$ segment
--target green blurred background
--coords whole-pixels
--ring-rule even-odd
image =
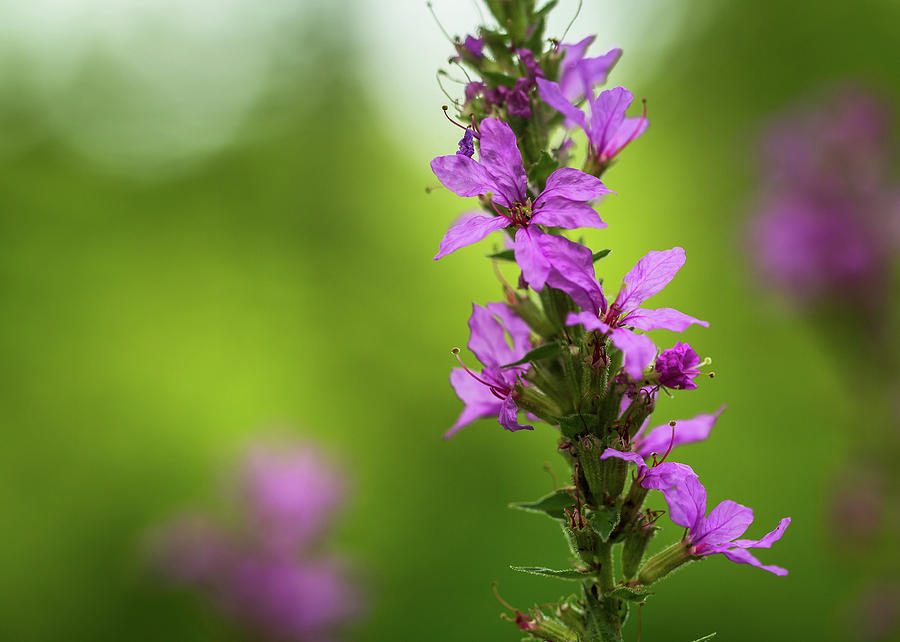
[[[146,531],[186,507],[216,507],[223,475],[253,438],[278,429],[318,440],[347,469],[355,490],[338,528],[338,541],[366,579],[371,609],[354,640],[517,640],[517,632],[501,620],[489,584],[496,579],[506,600],[522,608],[567,594],[568,584],[513,573],[507,564],[563,566],[567,555],[553,522],[505,508],[508,501],[533,499],[552,488],[543,461],[563,470],[550,428],[511,434],[485,419],[445,443],[440,437],[461,408],[447,382],[451,347],[465,344],[471,303],[495,300],[500,292],[482,248],[465,250],[436,264],[430,259],[448,223],[466,204],[444,191],[426,195],[430,157],[452,151],[459,134],[442,119],[432,71],[452,53],[447,42],[429,59],[402,32],[442,37],[420,2],[324,10],[282,3],[257,21],[252,3],[162,3],[133,30],[112,22],[106,35],[89,31],[115,3],[92,2],[81,12],[46,1],[43,14],[6,2],[0,54],[0,378],[0,508],[0,640],[226,640],[240,637],[200,599],[162,587],[145,566]],[[685,246],[688,265],[655,303],[676,306],[712,323],[685,335],[701,355],[712,355],[717,378],[659,405],[657,423],[729,405],[710,440],[678,453],[701,473],[713,503],[730,497],[757,509],[751,535],[761,535],[787,514],[795,519],[783,541],[759,556],[792,571],[785,579],[715,557],[673,576],[643,609],[643,640],[689,641],[716,630],[722,640],[846,640],[846,604],[858,588],[857,561],[825,535],[827,494],[855,422],[878,420],[859,416],[847,374],[860,367],[849,353],[837,369],[834,351],[804,318],[790,315],[752,277],[742,253],[742,224],[753,195],[756,136],[767,116],[812,91],[852,78],[891,98],[900,90],[896,2],[742,2],[636,3],[627,8],[599,5],[576,22],[579,32],[629,30],[623,69],[611,79],[648,98],[652,128],[606,177],[617,195],[600,207],[609,229],[586,236],[593,248],[612,247],[599,272],[614,283],[646,250]],[[231,30],[223,28],[222,8],[237,9]],[[660,547],[680,534],[673,528],[657,539]],[[562,2],[563,24],[576,5]],[[467,23],[447,27],[464,35]]]

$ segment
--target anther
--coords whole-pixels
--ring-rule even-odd
[[[468,130],[468,127],[456,121],[448,115],[449,105],[442,105],[442,110],[445,116],[451,123],[464,130]]]

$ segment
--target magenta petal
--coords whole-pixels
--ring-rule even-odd
[[[563,197],[577,201],[588,201],[613,192],[604,185],[600,179],[573,168],[564,167],[556,170],[548,177],[544,191],[537,197],[536,202],[538,208],[545,198],[556,197]]]
[[[610,448],[607,448],[602,454],[600,458],[602,460],[610,458],[618,458],[635,464],[638,468],[639,477],[647,472],[648,468],[643,458],[635,452],[625,452]]]
[[[515,135],[507,123],[492,118],[485,118],[480,125],[480,161],[492,178],[497,188],[493,199],[505,207],[514,202],[524,202],[526,198],[527,180],[520,153],[517,146]]]
[[[531,335],[531,330],[527,323],[514,313],[506,304],[494,302],[487,304],[486,308],[494,315],[499,318],[502,325],[511,338],[513,343],[512,358],[507,363],[521,359],[532,347],[530,339]]]
[[[462,428],[480,418],[495,416],[501,411],[501,400],[496,398],[487,387],[476,380],[467,372],[459,367],[451,370],[450,381],[457,395],[466,404],[464,409],[452,427],[444,434],[444,438],[450,438]]]
[[[613,158],[626,146],[632,141],[640,136],[645,132],[649,125],[649,120],[644,116],[637,117],[625,118],[619,126],[618,130],[612,138],[607,143],[604,149],[600,150],[601,154],[609,158]]]
[[[545,235],[540,230],[529,227],[517,229],[515,237],[514,254],[517,263],[522,272],[523,279],[535,290],[543,290],[551,269],[550,261],[544,256],[543,250],[539,243],[540,237]]]
[[[575,229],[586,227],[601,229],[607,227],[606,223],[602,221],[597,213],[589,204],[560,197],[555,197],[544,201],[535,212],[530,223],[569,229]]]
[[[738,548],[738,549],[720,551],[732,562],[747,564],[772,573],[778,576],[786,576],[789,572],[781,567],[773,565],[764,565],[747,550]]]
[[[684,264],[686,259],[684,250],[680,247],[676,247],[669,250],[648,252],[624,277],[624,284],[616,299],[617,306],[625,312],[629,312],[637,308],[646,300],[662,290],[674,277]]]
[[[621,86],[601,92],[591,103],[591,113],[589,139],[592,147],[601,152],[608,148],[609,143],[614,139],[625,119],[625,112],[633,100],[633,94]]]
[[[559,51],[563,56],[560,64],[559,75],[559,84],[562,94],[571,102],[585,95],[582,75],[579,71],[580,64],[585,56],[587,48],[594,40],[596,36],[588,36],[576,44],[560,44]]]
[[[736,540],[730,544],[741,548],[769,548],[777,541],[781,539],[787,527],[791,523],[791,518],[787,517],[781,520],[775,529],[767,534],[759,540],[750,540],[746,539]]]
[[[668,450],[670,443],[674,446],[705,440],[708,436],[717,419],[726,408],[724,404],[713,414],[701,414],[687,420],[678,420],[674,429],[668,423],[654,428],[642,438],[636,441],[636,451],[646,458],[653,453],[663,454]],[[674,442],[672,438],[674,432]]]
[[[496,187],[494,179],[483,166],[471,158],[464,155],[456,154],[437,157],[431,161],[431,167],[434,173],[443,185],[458,195],[464,197],[475,196],[495,191]]]
[[[435,261],[461,248],[480,241],[492,232],[503,228],[509,225],[509,220],[503,217],[490,217],[477,214],[469,214],[461,217],[451,225],[439,245],[439,252],[434,256]]]
[[[623,368],[632,380],[640,382],[643,378],[643,373],[645,369],[653,360],[656,354],[656,348],[652,341],[645,335],[639,335],[624,328],[615,328],[611,334],[611,341],[624,355]]]
[[[570,312],[565,321],[565,326],[582,325],[587,331],[600,331],[605,333],[609,331],[609,327],[606,323],[602,322],[596,314],[592,312],[587,312],[583,311],[578,313]]]
[[[500,424],[508,430],[515,431],[524,429],[533,430],[533,426],[518,423],[518,408],[510,394],[502,402],[498,419]]]
[[[706,519],[701,521],[700,528],[691,532],[692,542],[696,545],[716,546],[724,544],[743,534],[753,521],[754,515],[752,509],[730,500],[724,500],[714,508]]]
[[[645,331],[660,329],[664,329],[676,332],[682,332],[693,323],[709,328],[709,322],[697,319],[672,308],[666,308],[650,309],[638,308],[622,319],[621,323]]]
[[[686,471],[676,482],[674,486],[667,488],[662,488],[663,494],[669,508],[669,516],[672,522],[680,526],[694,530],[704,518],[706,509],[706,491],[692,470],[689,475]]]
[[[696,473],[690,467],[685,464],[674,462],[664,462],[650,468],[641,481],[641,485],[645,488],[667,491],[678,486],[687,477],[691,476],[696,477]]]
[[[614,48],[602,56],[585,59],[576,64],[574,72],[581,84],[581,89],[574,96],[570,95],[573,90],[567,85],[563,89],[564,95],[573,99],[582,96],[592,97],[594,86],[605,84],[609,72],[619,59],[622,53],[622,49]]]
[[[570,121],[576,124],[587,132],[587,125],[584,113],[565,98],[560,87],[557,83],[540,78],[537,78],[538,92],[541,99],[547,104],[555,109],[562,114]]]
[[[485,367],[495,368],[517,360],[507,341],[503,326],[487,308],[474,304],[468,324],[470,331],[470,339],[468,343],[468,347]]]

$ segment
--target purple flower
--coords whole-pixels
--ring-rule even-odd
[[[612,305],[608,306],[604,297],[601,301],[600,310],[602,316],[598,317],[595,311],[586,311],[568,314],[566,325],[583,325],[587,330],[600,331],[610,336],[613,345],[624,353],[624,371],[635,381],[640,381],[643,377],[644,368],[650,364],[656,354],[656,347],[646,335],[635,334],[630,328],[646,331],[662,328],[681,333],[691,324],[698,324],[708,328],[708,323],[697,319],[672,308],[645,309],[638,306],[661,290],[669,283],[685,262],[685,252],[680,246],[669,250],[648,252],[624,277],[623,285]]]
[[[560,236],[544,234],[538,226],[549,226],[570,229],[585,227],[602,228],[606,226],[588,202],[611,191],[599,179],[572,168],[559,168],[547,178],[545,189],[533,199],[528,196],[527,179],[514,133],[507,124],[489,117],[480,125],[480,161],[459,154],[434,158],[430,165],[441,183],[460,196],[469,197],[492,193],[492,203],[497,215],[469,214],[454,222],[441,242],[435,260],[482,239],[493,231],[509,227],[516,229],[514,249],[516,260],[527,283],[536,290],[541,290],[546,284],[567,292],[583,308],[596,309],[603,298],[601,288],[594,277],[591,251]]]
[[[752,565],[780,576],[787,575],[788,571],[780,567],[764,565],[746,549],[753,548],[770,548],[774,542],[780,540],[791,521],[790,517],[783,518],[775,529],[758,540],[738,539],[754,520],[754,511],[731,500],[724,500],[706,516],[706,491],[696,475],[688,466],[688,472],[681,470],[674,486],[661,489],[669,508],[669,517],[675,524],[690,529],[683,545],[693,555],[704,556],[721,553],[734,562]]]
[[[476,38],[470,35],[467,35],[463,45],[465,49],[471,56],[477,60],[481,60],[484,56],[483,52],[484,44],[483,38]]]
[[[604,166],[618,155],[627,145],[644,132],[649,124],[644,113],[639,117],[626,117],[625,113],[633,100],[633,95],[623,87],[619,86],[599,93],[596,97],[589,100],[590,112],[590,119],[565,96],[559,84],[539,77],[536,81],[541,99],[566,117],[567,122],[580,126],[586,132],[589,142],[589,153],[594,162]]]
[[[467,128],[462,139],[459,141],[457,155],[462,155],[471,158],[474,154],[475,149],[473,140],[474,136],[474,131]]]
[[[298,445],[281,449],[270,445],[257,445],[248,454],[244,463],[241,484],[248,518],[260,542],[267,550],[287,553],[308,547],[329,527],[333,514],[344,499],[345,487],[339,471],[326,462],[318,451],[311,447]]]
[[[661,352],[655,361],[655,369],[661,385],[668,388],[688,390],[698,388],[692,380],[701,373],[697,367],[700,363],[700,358],[688,343],[677,342],[674,347]]]
[[[528,364],[505,369],[501,366],[519,361],[531,349],[530,328],[503,303],[491,303],[484,307],[473,303],[473,311],[469,321],[470,335],[468,346],[485,368],[477,375],[466,368],[456,368],[451,372],[450,381],[457,395],[465,403],[465,408],[451,428],[443,436],[448,439],[465,426],[480,418],[497,416],[500,424],[508,430],[532,429],[531,425],[518,424],[518,408],[515,403],[514,388],[519,379],[528,369]]]
[[[778,566],[764,566],[746,548],[769,548],[781,538],[791,519],[783,518],[775,529],[759,540],[739,539],[753,521],[753,510],[730,500],[723,501],[706,516],[706,491],[695,472],[688,465],[672,462],[666,462],[650,467],[638,453],[606,449],[600,459],[613,457],[634,463],[638,469],[636,480],[643,488],[661,490],[669,508],[670,519],[676,524],[690,529],[683,543],[688,554],[695,556],[704,556],[721,553],[734,562],[749,564],[781,576],[786,575],[788,571]]]
[[[478,81],[473,81],[466,84],[464,91],[465,102],[468,103],[484,92],[486,87],[485,83]]]
[[[516,51],[521,63],[525,68],[527,76],[526,80],[530,80],[532,84],[539,77],[543,78],[544,74],[539,64],[536,60],[532,51],[528,49],[521,48],[516,50]]]
[[[594,41],[595,36],[589,36],[576,44],[564,44],[560,46],[560,52],[564,54],[560,65],[559,78],[559,85],[562,95],[570,102],[574,102],[585,96],[591,97],[595,86],[605,83],[609,72],[619,59],[622,53],[621,49],[615,48],[601,56],[593,58],[584,58],[588,46]]]

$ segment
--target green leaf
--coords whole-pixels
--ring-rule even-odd
[[[636,587],[619,586],[609,594],[610,597],[631,602],[643,603],[652,593]]]
[[[515,86],[516,79],[508,75],[492,71],[483,71],[482,75],[489,84],[495,86],[500,85],[512,88]]]
[[[546,151],[542,151],[541,155],[535,163],[531,165],[528,171],[528,179],[539,188],[539,191],[543,191],[546,181],[550,174],[558,168],[558,163]]]
[[[604,249],[593,254],[593,261],[595,262],[600,259],[604,258],[611,253],[611,249]]]
[[[488,255],[487,258],[510,261],[515,262],[514,249],[508,249]]]
[[[537,575],[565,580],[579,581],[585,579],[589,575],[573,569],[565,570],[557,570],[540,567],[530,567],[510,566],[511,569],[521,572]]]
[[[534,361],[554,357],[559,355],[562,347],[560,343],[556,342],[542,345],[529,352],[521,359],[515,362],[502,366],[502,368],[508,368]]]
[[[559,424],[561,432],[566,436],[572,438],[583,432],[595,430],[599,427],[599,420],[597,416],[593,415],[582,415],[575,414],[559,418]]]
[[[545,514],[554,519],[566,519],[565,508],[571,507],[575,503],[567,489],[559,489],[533,502],[519,502],[509,504],[509,507],[530,512],[541,513]]]
[[[714,632],[708,635],[698,639],[693,642],[704,642],[710,640],[715,637],[718,634]]]
[[[603,541],[607,541],[611,533],[618,523],[620,518],[618,507],[601,506],[600,508],[591,511],[588,517],[588,521],[591,526],[600,536]]]

